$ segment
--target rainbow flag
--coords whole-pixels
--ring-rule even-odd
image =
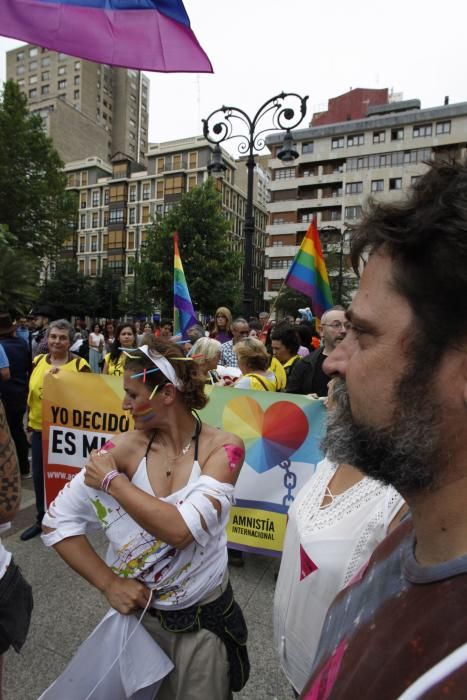
[[[305,236],[285,279],[286,285],[307,296],[312,300],[312,309],[315,316],[320,318],[325,311],[333,306],[332,295],[327,272],[315,219],[313,218]]]
[[[191,28],[182,0],[1,0],[0,35],[23,40],[53,50],[99,63],[143,70],[166,72],[212,72],[212,66]]]
[[[187,284],[179,252],[178,239],[178,233],[174,231],[174,336],[180,335],[182,340],[187,339],[187,330],[192,326],[198,322],[192,303]]]

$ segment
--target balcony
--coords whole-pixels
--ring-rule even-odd
[[[267,246],[265,249],[265,255],[270,258],[279,257],[295,257],[298,249],[298,245],[284,245],[282,246]]]

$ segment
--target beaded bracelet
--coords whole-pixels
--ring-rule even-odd
[[[101,488],[104,492],[108,493],[109,488],[110,484],[113,480],[114,479],[119,476],[123,476],[127,479],[126,475],[121,472],[117,470],[112,470],[105,475],[101,483]]]

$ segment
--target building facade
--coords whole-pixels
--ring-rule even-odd
[[[312,218],[316,217],[318,227],[324,239],[330,235],[332,249],[340,255],[340,275],[343,269],[342,260],[348,251],[345,232],[349,225],[358,222],[365,201],[369,196],[390,201],[399,200],[427,168],[426,163],[433,159],[460,158],[465,156],[467,144],[467,103],[449,105],[448,100],[440,107],[421,109],[419,101],[391,102],[389,98],[382,104],[378,95],[379,104],[367,104],[366,117],[294,131],[294,137],[299,155],[295,163],[285,166],[276,156],[281,147],[282,134],[269,136],[266,142],[272,153],[269,163],[271,171],[271,200],[268,205],[269,215],[265,278],[265,300],[270,301],[276,297]]]
[[[70,162],[91,154],[108,161],[115,152],[128,153],[132,159],[144,163],[148,146],[148,124],[149,80],[142,72],[93,63],[33,45],[27,44],[7,52],[7,78],[16,81],[27,100],[28,109],[42,117],[45,131],[52,139],[63,161]]]
[[[141,248],[145,241],[148,229],[156,216],[162,216],[178,203],[183,195],[204,182],[208,176],[207,167],[211,160],[213,148],[202,136],[155,144],[151,144],[147,153],[147,167],[143,168],[124,153],[115,154],[110,165],[97,157],[67,163],[65,167],[69,189],[77,192],[79,203],[78,225],[74,236],[66,243],[64,256],[76,256],[78,269],[86,275],[97,278],[107,266],[122,283],[133,280],[135,263],[141,259]],[[230,223],[230,240],[233,250],[242,251],[244,242],[243,230],[247,194],[236,184],[237,162],[224,150],[223,161],[227,169],[223,178],[215,183],[222,196],[222,208],[225,216]],[[253,264],[254,308],[261,311],[264,289],[264,254],[266,239],[267,209],[257,202],[254,207],[255,225]]]

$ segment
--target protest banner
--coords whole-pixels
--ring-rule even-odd
[[[235,489],[235,500],[228,527],[229,546],[247,551],[279,555],[282,550],[288,508],[301,488],[311,475],[322,456],[319,446],[325,419],[325,410],[320,400],[308,400],[305,396],[219,387],[209,387],[210,401],[200,414],[202,420],[216,427],[239,435],[245,441],[246,453],[245,462]],[[43,395],[43,446],[46,501],[50,503],[62,487],[85,465],[91,450],[100,448],[114,434],[133,428],[132,419],[122,410],[123,382],[121,377],[72,373],[60,373],[45,377]]]

